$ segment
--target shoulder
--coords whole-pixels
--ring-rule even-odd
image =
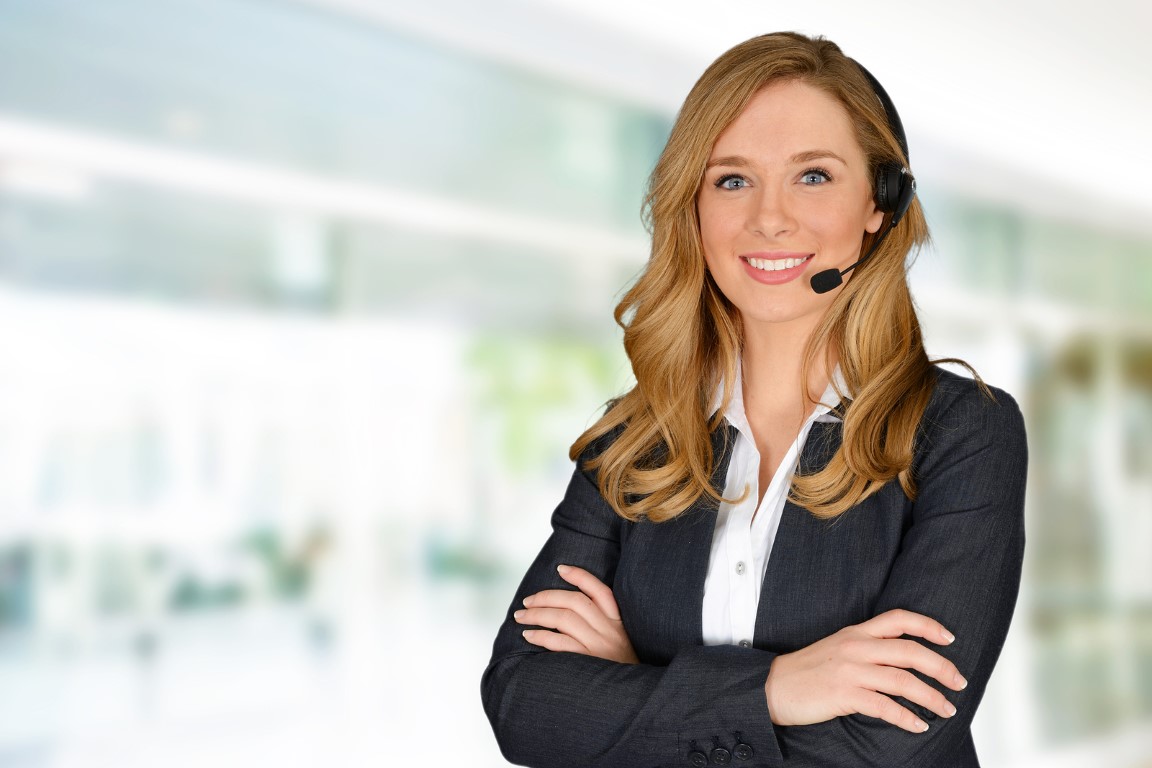
[[[621,423],[614,426],[604,433],[594,438],[584,447],[576,458],[577,466],[584,469],[588,463],[596,459],[600,456],[619,439],[626,429],[626,424]]]
[[[921,420],[919,432],[919,451],[921,460],[927,459],[926,454],[955,449],[963,444],[973,448],[996,445],[999,449],[1012,453],[1022,454],[1026,452],[1026,437],[1023,417],[1017,401],[1008,392],[934,365],[933,372],[936,378],[931,398]]]
[[[626,445],[617,445],[628,431],[628,422],[610,418],[612,410],[619,407],[619,400],[609,401],[604,415],[579,440],[584,443],[577,455],[573,456],[575,463],[575,475],[581,478],[588,489],[595,489],[597,495],[603,497],[601,482],[601,471],[605,471],[610,475],[619,469],[622,458],[621,453]],[[589,439],[589,432],[594,436]],[[622,459],[627,462],[627,456]]]
[[[959,421],[968,422],[977,419],[1004,422],[1004,426],[1009,426],[1014,422],[1022,422],[1019,405],[1012,395],[1001,389],[958,374],[933,364],[932,369],[936,378],[931,398],[924,414],[924,419],[929,422],[955,423]]]

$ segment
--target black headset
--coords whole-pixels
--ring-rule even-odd
[[[810,283],[815,293],[825,293],[842,284],[843,276],[872,256],[888,233],[897,225],[909,208],[916,193],[916,181],[908,169],[898,160],[883,161],[876,170],[874,201],[878,209],[892,215],[887,227],[865,255],[844,270],[834,268],[821,271],[812,276]],[[910,155],[907,140],[901,120],[894,104],[881,84],[870,72],[856,61],[852,60],[865,76],[882,105],[886,114],[889,126],[896,138],[906,158]]]
[[[901,163],[893,161],[885,161],[877,170],[875,189],[875,202],[881,211],[893,213],[891,227],[895,225],[908,209],[915,194],[915,179]],[[907,140],[901,119],[894,104],[881,84],[866,68],[853,60],[869,82],[884,108],[889,126],[896,138],[906,158],[910,156]]]

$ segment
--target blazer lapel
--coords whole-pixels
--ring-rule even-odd
[[[821,540],[832,521],[818,519],[805,509],[786,501],[766,569],[757,610],[754,644],[783,652],[802,647],[806,633],[799,631],[803,622],[797,620],[810,608],[817,582],[807,568],[812,562],[811,554],[821,546]],[[841,422],[816,422],[812,427],[801,454],[800,465],[807,473],[825,467],[841,443]]]
[[[711,499],[703,498],[673,520],[657,524],[642,522],[634,526],[628,535],[625,554],[618,572],[616,588],[622,612],[643,615],[643,620],[634,622],[628,629],[635,648],[647,663],[668,663],[675,654],[684,648],[702,644],[702,601],[717,514],[716,505]],[[713,487],[722,492],[734,436],[730,431],[735,429],[724,425],[712,433],[712,447],[717,460],[712,479]]]
[[[676,587],[677,591],[691,598],[684,601],[684,608],[691,613],[685,620],[691,627],[691,640],[694,645],[703,644],[702,612],[705,583],[709,564],[717,517],[717,504],[710,499],[702,498],[685,514],[676,519],[683,519],[684,524],[678,535],[682,538],[680,551],[685,552],[687,561],[681,570],[682,580]],[[713,456],[717,457],[711,481],[712,487],[719,493],[723,493],[732,448],[737,436],[737,429],[726,422],[711,433]]]
[[[786,503],[761,587],[754,642],[759,647],[780,652],[796,650],[852,624],[860,623],[875,615],[877,597],[884,590],[893,562],[900,550],[911,505],[896,482],[892,482],[867,499],[833,519],[820,519],[794,504]],[[825,467],[841,443],[842,430],[839,422],[819,422],[814,425],[804,449],[802,466],[809,472]]]

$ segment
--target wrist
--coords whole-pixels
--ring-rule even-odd
[[[773,661],[763,685],[766,703],[771,722],[775,725],[780,725],[777,714],[777,705],[774,695],[779,677],[778,670],[778,663],[781,657],[777,656]]]

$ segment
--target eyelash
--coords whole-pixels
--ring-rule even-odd
[[[742,176],[738,174],[726,174],[718,178],[714,183],[715,188],[722,188],[725,183],[731,180],[738,179],[746,183],[746,179]]]
[[[832,181],[833,177],[826,169],[818,167],[814,167],[806,170],[801,174],[801,178],[813,173],[821,175],[825,178],[826,181]]]
[[[817,174],[823,176],[827,182],[833,181],[833,177],[826,169],[819,167],[814,167],[804,170],[800,175],[800,179],[810,174]],[[722,188],[725,183],[734,179],[739,179],[746,182],[746,180],[741,174],[725,174],[716,180],[713,185],[717,188]]]

